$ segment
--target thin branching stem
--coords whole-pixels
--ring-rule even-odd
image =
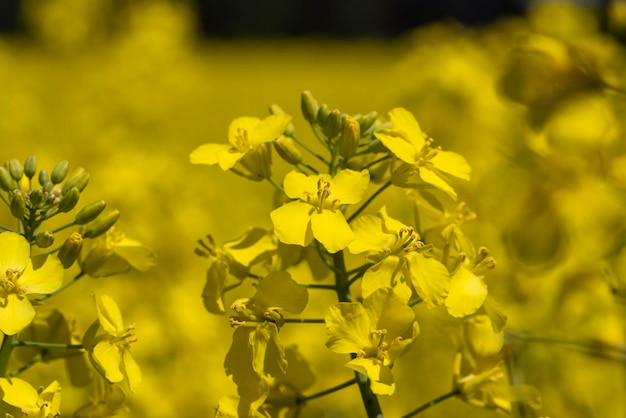
[[[15,377],[29,369],[33,366],[42,361],[44,357],[45,351],[43,351],[32,357],[29,361],[14,371],[8,374],[7,376],[10,377]]]
[[[299,397],[296,401],[297,404],[302,404],[317,398],[333,393],[350,386],[357,383],[357,378],[352,379],[347,381],[340,384],[314,394],[309,396],[305,396]]]
[[[289,135],[296,143],[313,156],[326,165],[329,165],[328,161],[322,156],[317,153],[295,136],[295,134],[290,134],[292,135]]]
[[[458,395],[462,393],[460,391],[457,387],[455,389],[428,402],[416,409],[408,413],[400,418],[409,418],[415,416],[424,411],[436,405],[441,402]]]
[[[275,180],[270,177],[269,176],[266,180],[271,184],[280,192],[284,195],[285,195],[285,192],[282,186],[275,181]]]
[[[86,271],[81,271],[77,276],[61,285],[59,288],[52,292],[47,294],[42,295],[37,298],[34,299],[35,301],[40,302],[45,300],[59,293],[68,287],[74,284],[84,276],[86,275]]]
[[[390,186],[392,185],[391,179],[385,183],[378,189],[359,207],[347,220],[348,223],[352,222],[377,196]]]
[[[16,340],[14,342],[14,346],[21,347],[31,347],[47,349],[82,349],[84,348],[82,344],[75,344],[53,343],[40,342],[26,341],[22,341]]]

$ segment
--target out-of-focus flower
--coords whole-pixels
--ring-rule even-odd
[[[118,306],[112,298],[105,294],[96,299],[96,306],[98,314],[98,319],[87,331],[83,339],[83,345],[89,352],[92,362],[98,371],[109,381],[113,383],[121,382],[126,377],[130,391],[135,392],[142,379],[141,371],[130,353],[130,344],[137,341],[134,324],[127,327],[124,326],[122,316]]]
[[[399,186],[409,186],[414,172],[421,181],[429,184],[443,191],[456,200],[456,193],[444,177],[448,175],[465,180],[469,180],[471,169],[469,165],[461,155],[447,151],[442,151],[440,147],[431,149],[432,139],[426,139],[413,115],[404,108],[395,108],[389,112],[392,125],[392,129],[382,129],[375,132],[375,136],[398,158],[406,164],[401,166],[397,171],[405,174],[395,179]]]
[[[3,393],[2,400],[8,404],[16,407],[20,409],[24,417],[33,418],[55,418],[60,416],[61,388],[58,382],[54,380],[47,388],[38,391],[25,381],[16,377],[12,378],[0,378],[0,388]]]
[[[355,238],[340,208],[342,205],[351,204],[359,202],[366,190],[369,183],[369,175],[366,169],[360,172],[349,170],[342,170],[335,177],[325,174],[308,176],[295,171],[288,173],[284,180],[284,187],[286,195],[293,199],[300,199],[286,204],[272,211],[270,215],[274,226],[275,232],[280,241],[284,243],[305,246],[309,245],[315,237],[329,252],[334,253],[343,249]]]
[[[419,327],[414,318],[414,312],[406,303],[393,293],[392,288],[382,288],[365,298],[362,304],[355,302],[341,302],[332,306],[327,313],[325,319],[327,327],[326,346],[336,353],[349,353],[356,354],[355,358],[346,364],[347,367],[368,376],[371,380],[371,388],[374,393],[389,395],[395,391],[395,384],[391,369],[396,359],[408,345],[412,343],[419,333]]]
[[[283,114],[273,114],[262,120],[255,117],[240,117],[231,122],[228,132],[228,138],[229,144],[204,144],[194,150],[190,155],[190,163],[212,165],[217,164],[224,170],[232,169],[237,162],[241,162],[244,167],[260,179],[269,178],[271,174],[271,150],[268,146],[270,142],[281,136],[291,121],[291,116]]]
[[[153,251],[138,241],[128,237],[123,233],[111,228],[103,235],[94,240],[92,244],[83,251],[83,255],[79,261],[84,272],[95,278],[105,277],[125,273],[133,269],[141,271],[146,271],[153,267],[156,263],[156,256]]]
[[[4,334],[11,335],[18,333],[32,321],[35,315],[35,311],[27,295],[36,294],[47,294],[57,289],[62,283],[64,272],[63,267],[56,256],[38,256],[33,259],[30,258],[30,246],[24,236],[11,232],[1,232],[0,237],[0,329]]]

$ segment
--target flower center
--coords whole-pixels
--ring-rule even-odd
[[[10,293],[15,293],[19,295],[17,296],[21,296],[27,293],[25,289],[20,287],[16,287],[15,282],[19,279],[22,274],[22,272],[18,270],[14,269],[7,269],[5,273],[6,277],[0,278],[0,286],[5,292]]]
[[[443,149],[440,147],[432,148],[431,146],[434,141],[432,138],[428,138],[425,143],[423,147],[419,150],[419,156],[416,163],[417,166],[421,166],[432,165],[431,160]]]
[[[135,324],[130,324],[120,336],[113,336],[110,341],[112,344],[121,345],[128,345],[137,341],[138,340],[135,334]]]
[[[239,151],[247,151],[253,148],[249,141],[247,128],[238,128],[236,133],[234,137],[235,141],[234,147]]]
[[[316,209],[320,214],[325,209],[333,211],[338,209],[340,205],[340,199],[336,198],[332,195],[330,182],[321,177],[320,177],[317,183],[317,190],[314,194],[307,191],[304,194],[306,202],[317,208]]]

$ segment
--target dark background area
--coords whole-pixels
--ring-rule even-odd
[[[394,36],[411,28],[430,22],[445,19],[453,19],[470,26],[483,24],[505,15],[522,15],[527,7],[528,0],[437,0],[429,1],[407,0],[222,0],[194,0],[195,6],[205,36],[230,37],[272,37],[318,35],[345,37],[359,37],[368,36],[387,37]],[[23,28],[20,19],[20,0],[0,0],[0,32],[20,32]]]

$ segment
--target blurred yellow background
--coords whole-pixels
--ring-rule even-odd
[[[277,103],[292,116],[300,138],[312,139],[299,112],[299,92],[310,89],[318,100],[347,113],[386,112],[397,105],[409,108],[436,144],[465,155],[474,170],[471,183],[460,186],[461,196],[480,217],[467,231],[477,245],[487,245],[499,263],[487,284],[509,315],[509,326],[515,331],[593,345],[511,342],[526,383],[537,386],[543,395],[543,417],[617,417],[626,415],[624,360],[624,302],[626,295],[626,148],[624,144],[625,57],[623,46],[600,31],[592,15],[574,8],[533,9],[527,18],[505,19],[481,29],[468,30],[452,23],[433,24],[394,40],[332,40],[328,39],[234,40],[200,39],[193,12],[184,2],[139,2],[116,11],[109,0],[59,0],[44,2],[26,1],[25,16],[31,38],[8,34],[0,39],[0,135],[4,160],[36,154],[40,168],[51,169],[59,160],[68,159],[72,168],[83,166],[92,176],[80,203],[103,199],[123,213],[116,227],[157,251],[159,265],[149,272],[95,280],[86,279],[45,304],[76,317],[78,330],[85,330],[96,317],[89,292],[111,294],[119,303],[127,323],[136,322],[139,342],[132,347],[144,374],[144,384],[129,401],[128,417],[210,417],[219,398],[237,390],[224,375],[223,360],[233,335],[226,318],[206,313],[201,298],[207,262],[193,253],[197,240],[210,232],[218,245],[241,234],[248,226],[270,227],[273,190],[268,183],[252,183],[213,167],[190,165],[188,155],[195,147],[208,142],[225,142],[228,123],[238,116],[264,116],[270,104]],[[416,309],[422,332],[414,347],[394,366],[398,382],[395,396],[380,400],[389,416],[398,416],[450,390],[454,347],[441,311]],[[342,366],[346,359],[324,348],[324,326],[308,325],[298,329],[286,327],[281,335],[285,344],[297,343],[320,377],[310,394],[349,379],[352,372]],[[332,418],[362,408],[355,388],[316,401]],[[422,417],[487,417],[497,415],[451,399],[423,413]],[[24,375],[36,385],[46,385],[52,376],[65,384],[61,365],[35,367]],[[84,404],[85,392],[63,385],[63,415]],[[615,30],[622,28],[617,7],[611,21]],[[2,213],[2,222],[9,223],[9,213]]]

